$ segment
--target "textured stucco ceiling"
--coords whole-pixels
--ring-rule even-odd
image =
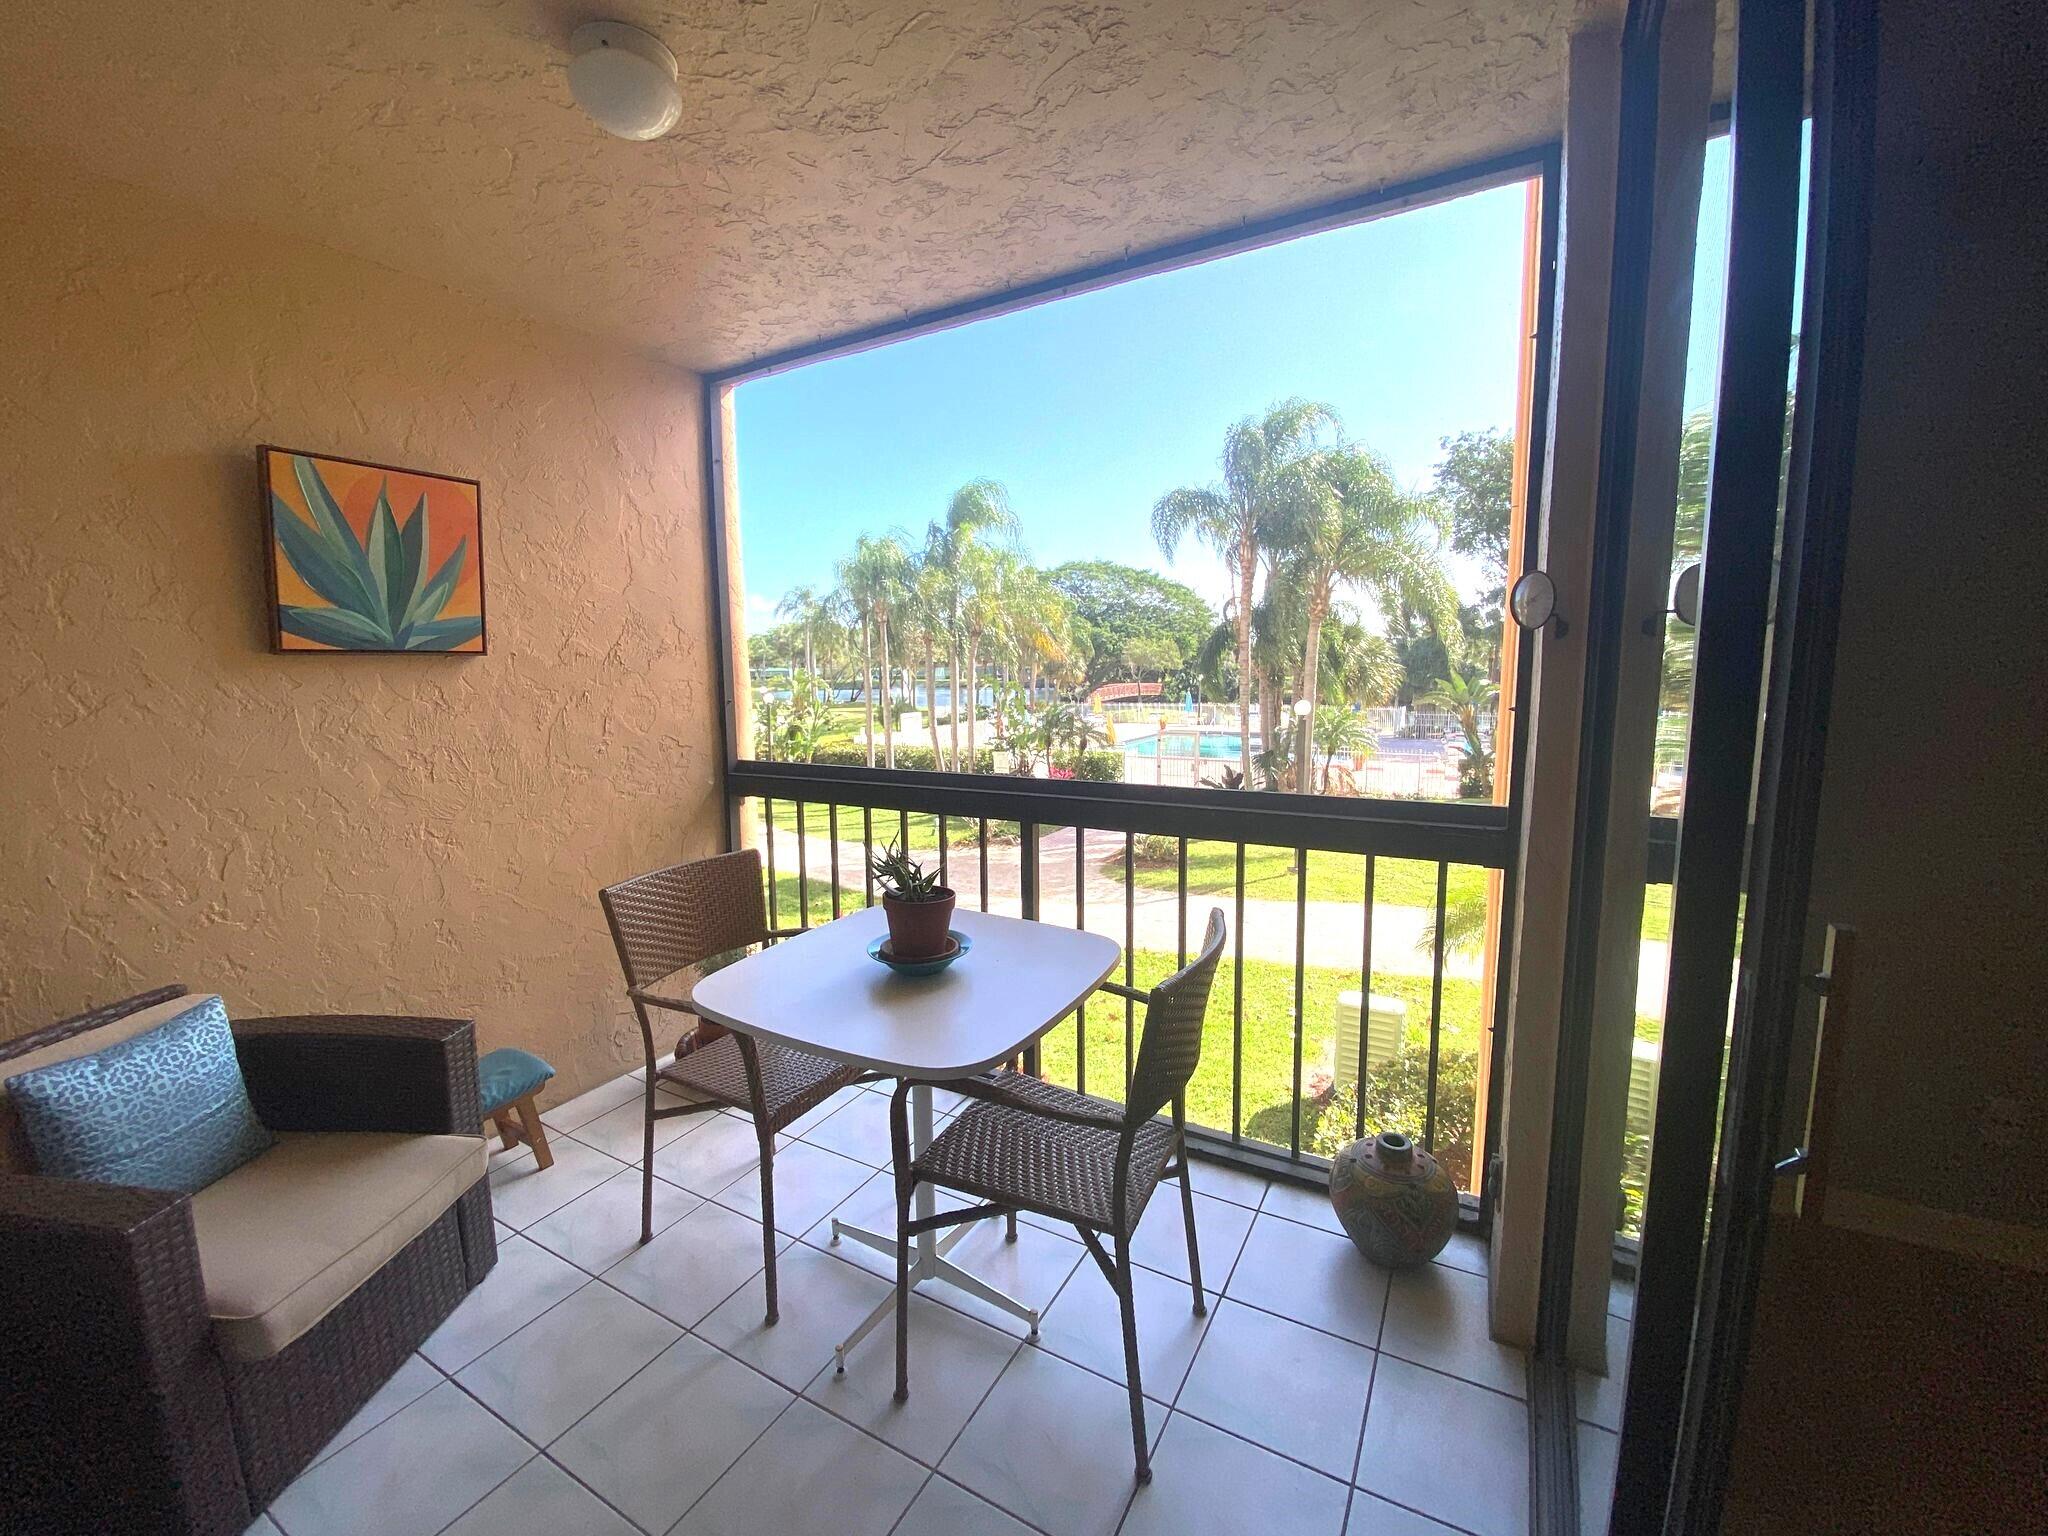
[[[762,0],[747,4],[602,3],[599,9],[533,0],[61,0],[13,10],[0,34],[0,135],[90,171],[184,196],[227,217],[285,230],[703,371],[1236,223],[1538,143],[1557,131],[1570,0],[934,0]],[[659,35],[681,59],[685,108],[677,130],[653,145],[607,139],[572,103],[566,81],[568,31],[593,15],[634,21]]]

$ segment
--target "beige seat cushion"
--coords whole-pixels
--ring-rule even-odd
[[[365,1133],[283,1133],[274,1147],[193,1196],[192,1209],[208,1309],[222,1354],[245,1361],[271,1357],[309,1331],[488,1172],[487,1144],[478,1136]]]

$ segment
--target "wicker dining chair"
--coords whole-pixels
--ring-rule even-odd
[[[800,928],[771,928],[766,917],[760,854],[748,849],[655,871],[604,888],[599,894],[641,1030],[646,1063],[641,1244],[651,1241],[655,1121],[731,1107],[751,1114],[759,1142],[767,1324],[778,1321],[773,1165],[774,1135],[846,1084],[862,1080],[860,1068],[738,1032],[681,1041],[674,1061],[658,1066],[651,1007],[696,1016],[686,1001],[649,992],[659,981],[713,957],[798,933]],[[656,1090],[666,1084],[690,1101],[680,1105],[660,1105]]]
[[[1121,1105],[1004,1069],[947,1085],[971,1101],[915,1159],[910,1156],[905,1102],[910,1083],[900,1083],[893,1095],[891,1125],[898,1209],[897,1400],[908,1396],[908,1260],[914,1236],[1023,1209],[1072,1223],[1119,1298],[1138,1482],[1151,1481],[1138,1357],[1130,1242],[1153,1191],[1164,1178],[1180,1180],[1195,1315],[1206,1314],[1185,1139],[1185,1088],[1199,1060],[1208,999],[1226,936],[1224,914],[1213,909],[1201,951],[1191,963],[1146,993],[1105,981],[1101,989],[1146,1005],[1147,1016],[1125,1103]],[[920,1181],[981,1198],[984,1204],[912,1220],[912,1196]],[[1115,1245],[1113,1259],[1101,1244],[1105,1236]],[[1171,1121],[1155,1118],[1170,1105]]]

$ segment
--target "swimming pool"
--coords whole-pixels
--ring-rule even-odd
[[[1200,757],[1206,759],[1237,759],[1241,752],[1241,737],[1237,731],[1168,731],[1163,738],[1166,757]],[[1125,744],[1124,750],[1134,755],[1149,757],[1159,756],[1162,738],[1154,734]],[[1255,738],[1254,751],[1258,749]]]
[[[1136,756],[1151,758],[1159,756],[1162,738],[1165,745],[1165,756],[1172,758],[1199,757],[1206,760],[1235,760],[1240,756],[1239,732],[1224,729],[1170,730],[1163,737],[1152,735],[1121,744],[1121,750]],[[1378,740],[1372,754],[1379,759],[1433,760],[1445,757],[1457,744],[1435,737],[1388,737]],[[1261,739],[1255,736],[1252,741],[1254,754],[1261,750]]]

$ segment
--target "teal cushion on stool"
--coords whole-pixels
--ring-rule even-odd
[[[509,1047],[492,1050],[480,1059],[478,1066],[482,1110],[486,1114],[535,1092],[555,1075],[552,1066],[544,1060],[526,1051]]]

